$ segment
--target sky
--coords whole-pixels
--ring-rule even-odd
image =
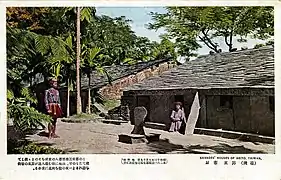
[[[138,36],[143,36],[147,37],[151,40],[155,41],[159,41],[160,40],[159,35],[165,33],[165,29],[161,29],[157,31],[153,30],[149,30],[146,28],[146,24],[153,22],[151,16],[148,14],[151,12],[155,12],[162,13],[166,12],[165,8],[163,7],[98,7],[97,10],[97,14],[100,15],[107,15],[113,17],[126,16],[128,20],[129,19],[132,20],[131,26],[132,28]],[[248,41],[245,43],[238,43],[235,39],[233,43],[235,48],[236,46],[239,50],[240,48],[246,46],[249,48],[253,48],[255,44],[260,43],[264,43],[264,41],[252,39],[248,38]],[[224,43],[224,39],[222,38],[217,38],[219,39],[215,39],[215,40],[220,46],[223,51],[227,51],[227,47]],[[210,49],[208,47],[204,46],[196,52],[200,55],[204,55],[209,53]]]

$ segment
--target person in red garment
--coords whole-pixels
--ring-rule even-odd
[[[57,88],[58,88],[57,79],[55,78],[51,78],[49,81],[50,88],[46,90],[45,91],[45,95],[44,100],[47,114],[51,116],[53,120],[51,124],[50,122],[48,125],[48,137],[51,138],[56,138],[60,137],[56,134],[56,128],[57,118],[63,117],[62,116],[62,111],[61,107],[60,98],[59,92]]]

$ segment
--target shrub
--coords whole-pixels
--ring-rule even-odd
[[[51,117],[47,115],[41,113],[32,107],[27,106],[27,101],[34,102],[36,102],[30,94],[29,90],[27,88],[23,88],[21,91],[21,96],[23,97],[15,97],[13,92],[10,90],[7,91],[7,101],[8,99],[7,110],[8,118],[14,119],[13,120],[13,124],[16,129],[25,132],[28,130],[35,128],[35,129],[39,126],[43,126],[44,121],[45,122],[51,122]]]

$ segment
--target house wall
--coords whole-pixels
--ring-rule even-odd
[[[134,108],[138,106],[145,106],[148,112],[148,116],[146,120],[152,122],[165,124],[167,128],[169,127],[171,122],[170,117],[171,113],[174,108],[174,102],[176,101],[175,96],[182,96],[183,98],[183,105],[187,119],[189,114],[193,100],[193,98],[196,92],[194,91],[188,93],[182,94],[168,95],[164,95],[158,94],[160,95],[136,96],[131,96],[131,98],[128,96],[123,96],[122,99],[121,104],[124,105],[129,105],[130,113],[130,120],[133,125],[134,123],[133,112]],[[149,99],[149,105],[147,101],[147,100]]]
[[[247,89],[242,96],[226,90],[222,95],[232,96],[232,108],[222,106],[220,101],[221,95],[208,90],[209,94],[204,91],[199,91],[200,111],[199,118],[195,127],[230,130],[241,132],[253,133],[270,136],[274,136],[274,113],[270,108],[269,96],[272,96],[273,91],[266,90],[261,93],[255,93],[257,90],[250,91]],[[130,104],[129,108],[130,110],[130,119],[132,124],[134,124],[133,109],[138,106],[137,99],[138,96],[150,96],[149,119],[151,122],[162,123],[169,127],[170,120],[169,116],[173,108],[173,104],[175,101],[175,95],[182,95],[184,100],[184,106],[187,119],[188,117],[194,96],[197,91],[191,90],[188,91],[174,91],[176,92],[168,91],[150,91],[146,92],[142,91],[129,92],[125,92],[125,96],[122,97],[122,104]],[[241,90],[236,91],[237,92],[243,91]]]
[[[269,96],[233,96],[233,109],[225,108],[220,106],[220,97],[222,97],[218,95],[216,96],[206,96],[206,105],[207,113],[206,111],[207,117],[206,119],[207,123],[204,127],[216,129],[222,129],[229,130],[259,134],[271,136],[274,136],[274,113],[270,109]]]
[[[168,62],[160,64],[160,65],[149,68],[137,73],[138,74],[131,75],[120,79],[112,83],[112,85],[107,85],[101,88],[99,91],[106,99],[121,99],[122,93],[124,88],[126,87],[142,81],[145,79],[153,76],[162,74],[163,72],[175,67],[175,65],[170,63],[166,63]]]
[[[206,96],[207,122],[207,127],[213,129],[225,129],[234,130],[233,115],[233,110],[231,109],[220,107],[220,96]]]
[[[274,112],[270,110],[269,96],[261,96],[259,97],[251,97],[251,102],[250,100],[251,106],[251,124],[252,132],[271,136],[274,136],[275,132],[275,119]]]

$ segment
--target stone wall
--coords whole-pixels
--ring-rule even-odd
[[[153,67],[146,69],[133,75],[128,76],[120,79],[113,82],[112,85],[108,85],[101,88],[99,91],[105,98],[110,99],[121,99],[122,93],[124,88],[126,87],[142,81],[147,78],[151,77],[152,76],[159,75],[168,70],[176,66],[175,65],[170,63],[165,62],[167,63],[163,63],[157,66],[153,66]]]

